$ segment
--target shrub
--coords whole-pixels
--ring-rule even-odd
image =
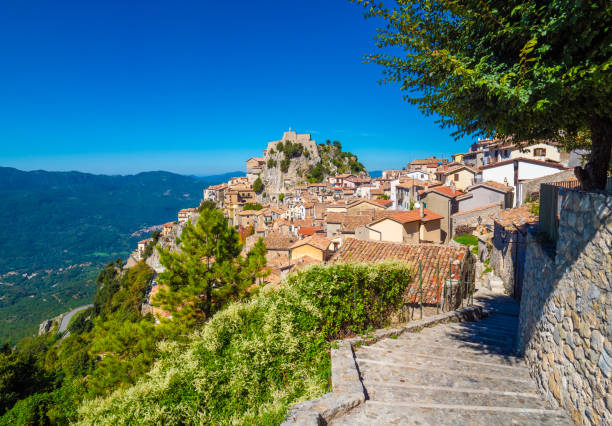
[[[272,158],[269,158],[267,162],[267,167],[268,169],[276,167],[277,163],[275,162],[277,161]]]
[[[255,210],[257,211],[263,209],[263,207],[261,204],[257,203],[245,203],[243,207],[243,210]]]
[[[257,193],[261,193],[263,191],[264,187],[264,185],[260,177],[258,176],[256,180],[253,183],[252,187],[253,191]]]
[[[330,390],[330,349],[332,340],[386,325],[391,314],[401,307],[403,293],[412,277],[406,266],[396,263],[385,263],[380,265],[339,264],[312,267],[288,277],[286,284],[278,291],[261,293],[248,302],[235,302],[217,314],[198,332],[191,335],[185,344],[166,342],[160,346],[161,357],[146,377],[130,388],[117,390],[110,397],[86,402],[79,410],[83,423],[230,424],[279,424],[284,418],[288,406],[293,403],[320,396]]]
[[[289,167],[290,163],[290,158],[283,158],[285,159],[281,160],[280,165],[281,172],[285,173],[288,172]]]

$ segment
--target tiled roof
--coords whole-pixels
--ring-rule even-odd
[[[324,220],[328,223],[341,223],[343,222],[346,215],[346,213],[342,212],[328,212]]]
[[[405,262],[411,265],[413,281],[407,292],[410,300],[416,301],[418,296],[419,278],[419,265],[423,284],[423,303],[436,304],[438,289],[441,294],[444,281],[450,277],[455,281],[460,278],[465,259],[468,253],[466,247],[431,244],[402,244],[374,241],[362,241],[354,239],[347,239],[337,252],[331,257],[330,262],[346,262],[353,261],[358,262],[375,263],[387,260],[396,260]]]
[[[446,175],[460,171],[461,169],[465,169],[474,174],[478,174],[480,172],[479,171],[469,166],[463,165],[459,165],[457,166],[450,167],[446,168],[443,168],[439,171]]]
[[[420,209],[414,209],[416,210],[406,211],[399,213],[394,214],[388,217],[391,219],[401,223],[406,223],[418,221],[426,222],[434,220],[441,219],[442,216],[427,209],[423,209],[424,215],[423,219],[420,216]]]
[[[525,225],[538,223],[539,219],[538,217],[531,214],[529,205],[526,204],[519,207],[511,209],[502,210],[490,216],[498,223],[505,228],[521,227]]]
[[[290,247],[292,249],[305,245],[310,245],[321,250],[327,250],[331,242],[331,241],[325,237],[316,234],[309,237],[299,240]]]
[[[341,227],[341,233],[354,233],[356,228],[360,226],[364,226],[372,221],[372,215],[347,215],[345,218]]]
[[[136,244],[147,244],[154,239],[151,238],[148,238],[146,239],[141,240]]]
[[[506,185],[505,184],[493,181],[485,181],[483,182],[477,183],[471,186],[468,190],[475,188],[479,186],[486,186],[491,188],[497,190],[504,192],[512,192],[514,187]]]
[[[245,216],[258,215],[259,213],[259,211],[255,210],[244,210],[238,213],[239,216]]]
[[[298,239],[275,233],[270,233],[263,239],[267,249],[274,250],[288,250],[294,242]]]
[[[430,158],[422,159],[416,159],[409,164],[414,165],[427,165],[432,163],[436,163],[440,162],[445,163],[449,161],[447,159],[431,157]]]
[[[298,231],[298,235],[303,235],[308,236],[316,234],[314,233],[322,232],[323,228],[322,227],[306,226],[301,226]]]
[[[455,189],[453,192],[453,190],[450,186],[442,185],[440,186],[436,186],[432,188],[427,189],[423,192],[436,192],[449,197],[454,198],[460,196],[464,194],[464,192]]]

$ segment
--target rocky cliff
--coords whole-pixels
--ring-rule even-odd
[[[358,162],[357,157],[351,153],[343,152],[339,142],[329,143],[319,145],[312,139],[310,134],[298,134],[293,131],[284,132],[281,140],[269,142],[264,153],[264,166],[260,178],[265,188],[259,197],[262,201],[277,201],[278,194],[288,192],[297,185],[303,185],[313,182],[320,182],[327,176],[342,173],[351,173],[361,176],[367,176],[364,166]]]

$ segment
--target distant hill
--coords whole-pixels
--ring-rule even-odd
[[[0,306],[0,342],[9,339],[13,341],[22,336],[34,332],[39,322],[89,301],[95,290],[94,280],[97,268],[118,257],[125,258],[139,239],[146,238],[146,232],[134,233],[148,227],[175,220],[178,209],[198,206],[206,185],[221,183],[227,175],[210,176],[197,178],[160,171],[140,173],[136,175],[112,176],[73,172],[20,171],[16,169],[0,167]]]
[[[229,181],[229,179],[233,177],[237,177],[246,176],[245,171],[233,171],[235,172],[230,172],[222,174],[203,176],[192,175],[192,177],[201,181],[207,186],[211,185],[215,185],[220,183]]]

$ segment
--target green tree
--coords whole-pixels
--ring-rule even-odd
[[[279,202],[281,202],[282,203],[285,197],[285,194],[284,193],[280,193],[278,197]]]
[[[264,185],[260,177],[258,176],[256,180],[253,182],[252,189],[258,194],[262,192],[264,188]]]
[[[276,167],[277,163],[276,162],[273,158],[269,158],[267,162],[267,167],[268,169]]]
[[[241,281],[240,271],[241,261],[239,257],[241,246],[236,230],[230,227],[227,220],[219,210],[205,210],[200,216],[196,224],[187,224],[178,241],[180,250],[158,249],[161,263],[166,269],[159,275],[158,280],[162,286],[159,294],[154,302],[173,315],[177,323],[190,327],[207,319],[215,309],[223,305],[225,298],[240,292],[250,284]]]
[[[198,209],[200,213],[204,210],[207,209],[215,209],[216,207],[216,203],[213,201],[209,200],[205,200],[204,202],[203,200]]]
[[[553,0],[546,2],[510,0],[400,0],[393,9],[367,0],[351,0],[368,8],[366,16],[382,19],[386,24],[375,36],[382,53],[367,56],[367,61],[384,66],[383,82],[399,83],[407,101],[421,109],[424,113],[438,115],[442,126],[455,128],[454,136],[473,135],[508,137],[525,144],[548,138],[563,140],[568,149],[590,142],[591,154],[586,167],[575,169],[584,189],[604,189],[612,147],[612,75],[609,68],[612,63],[612,33],[610,29],[612,2],[605,0],[577,1]],[[398,49],[405,53],[397,55]]]
[[[244,207],[243,205],[243,210],[258,210],[256,211],[263,209],[263,207],[261,204],[257,203],[245,203]]]

